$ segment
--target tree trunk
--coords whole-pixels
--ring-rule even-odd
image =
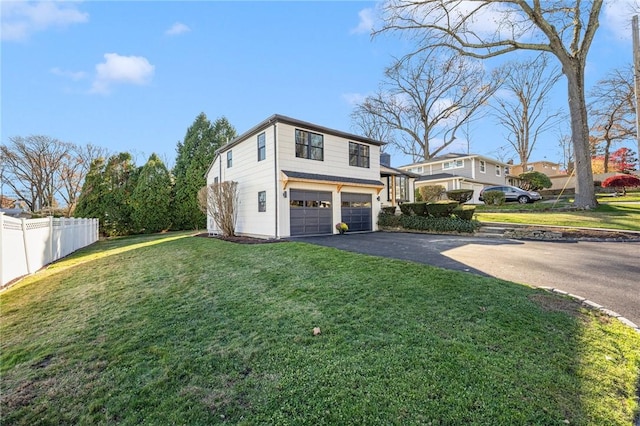
[[[563,70],[568,82],[568,97],[571,122],[572,136],[572,141],[574,149],[574,164],[576,176],[575,200],[574,204],[579,208],[589,209],[597,207],[591,162],[591,153],[589,143],[589,131],[587,117],[587,111],[584,93],[584,68],[576,61],[569,64],[563,64]]]

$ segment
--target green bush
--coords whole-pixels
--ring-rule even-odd
[[[505,196],[503,192],[501,191],[485,191],[483,194],[483,199],[485,204],[488,205],[503,205],[505,202]]]
[[[380,214],[378,218],[378,225],[382,227],[398,228],[398,227],[410,230],[415,230],[437,232],[449,232],[472,233],[480,227],[480,222],[473,220],[463,220],[456,217],[440,218],[400,215],[402,216],[393,216],[385,214]]]
[[[430,203],[426,204],[426,216],[438,218],[445,218],[451,216],[453,210],[460,204],[455,201],[442,201],[440,202]]]
[[[424,202],[419,202],[417,203],[404,203],[400,204],[400,208],[403,215],[412,216],[414,215],[419,216],[425,216],[425,209],[427,204]]]
[[[475,215],[475,210],[476,206],[470,205],[459,205],[453,210],[452,214],[456,217],[460,219],[469,221],[472,220],[474,213]]]
[[[474,190],[472,189],[458,189],[456,190],[451,190],[446,192],[447,197],[451,200],[456,201],[461,204],[465,203],[473,198]]]
[[[383,206],[381,209],[384,214],[394,215],[396,211],[396,206]]]
[[[433,202],[438,201],[445,192],[445,188],[440,185],[427,185],[416,189],[420,196],[420,201]]]

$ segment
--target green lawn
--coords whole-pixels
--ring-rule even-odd
[[[261,424],[298,424],[565,425],[630,425],[638,406],[635,399],[640,367],[640,334],[604,315],[586,310],[572,300],[508,282],[400,261],[383,259],[295,242],[243,245],[182,234],[167,234],[116,239],[97,243],[0,293],[0,356],[2,424],[43,425],[78,424]],[[313,337],[312,328],[320,327],[323,333]]]
[[[524,206],[512,203],[504,206],[495,207],[489,206],[477,206],[477,212],[474,218],[482,222],[498,222],[581,227],[640,231],[640,203],[626,202],[621,202],[617,199],[599,199],[600,205],[595,209],[588,211],[574,211],[558,210],[567,206],[568,202],[560,203],[557,210],[545,203],[537,203]]]

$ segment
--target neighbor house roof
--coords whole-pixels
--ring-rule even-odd
[[[426,160],[405,165],[399,167],[407,167],[419,166],[428,164],[467,158],[479,158],[479,159],[496,163],[507,166],[508,164],[497,159],[475,154],[449,153]]]
[[[393,167],[387,166],[381,164],[380,169],[381,175],[405,175],[409,177],[416,178],[417,178],[422,175],[411,172],[403,170],[398,169]]]
[[[420,177],[416,179],[416,182],[428,181],[435,180],[456,179],[465,179],[465,177],[452,174],[448,173],[436,173],[438,174],[428,175],[420,175]]]

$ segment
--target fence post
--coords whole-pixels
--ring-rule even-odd
[[[27,223],[25,218],[21,218],[21,225],[23,237],[24,252],[27,269],[28,274],[34,273],[33,272],[30,265],[29,256],[28,244],[27,229]]]
[[[52,263],[55,260],[53,254],[53,216],[48,216],[49,222],[49,231],[48,252],[48,257],[46,264]]]
[[[4,265],[3,267],[4,261],[3,262],[4,257],[3,251],[4,239],[4,212],[0,212],[0,285],[3,285],[5,283],[4,276]]]

